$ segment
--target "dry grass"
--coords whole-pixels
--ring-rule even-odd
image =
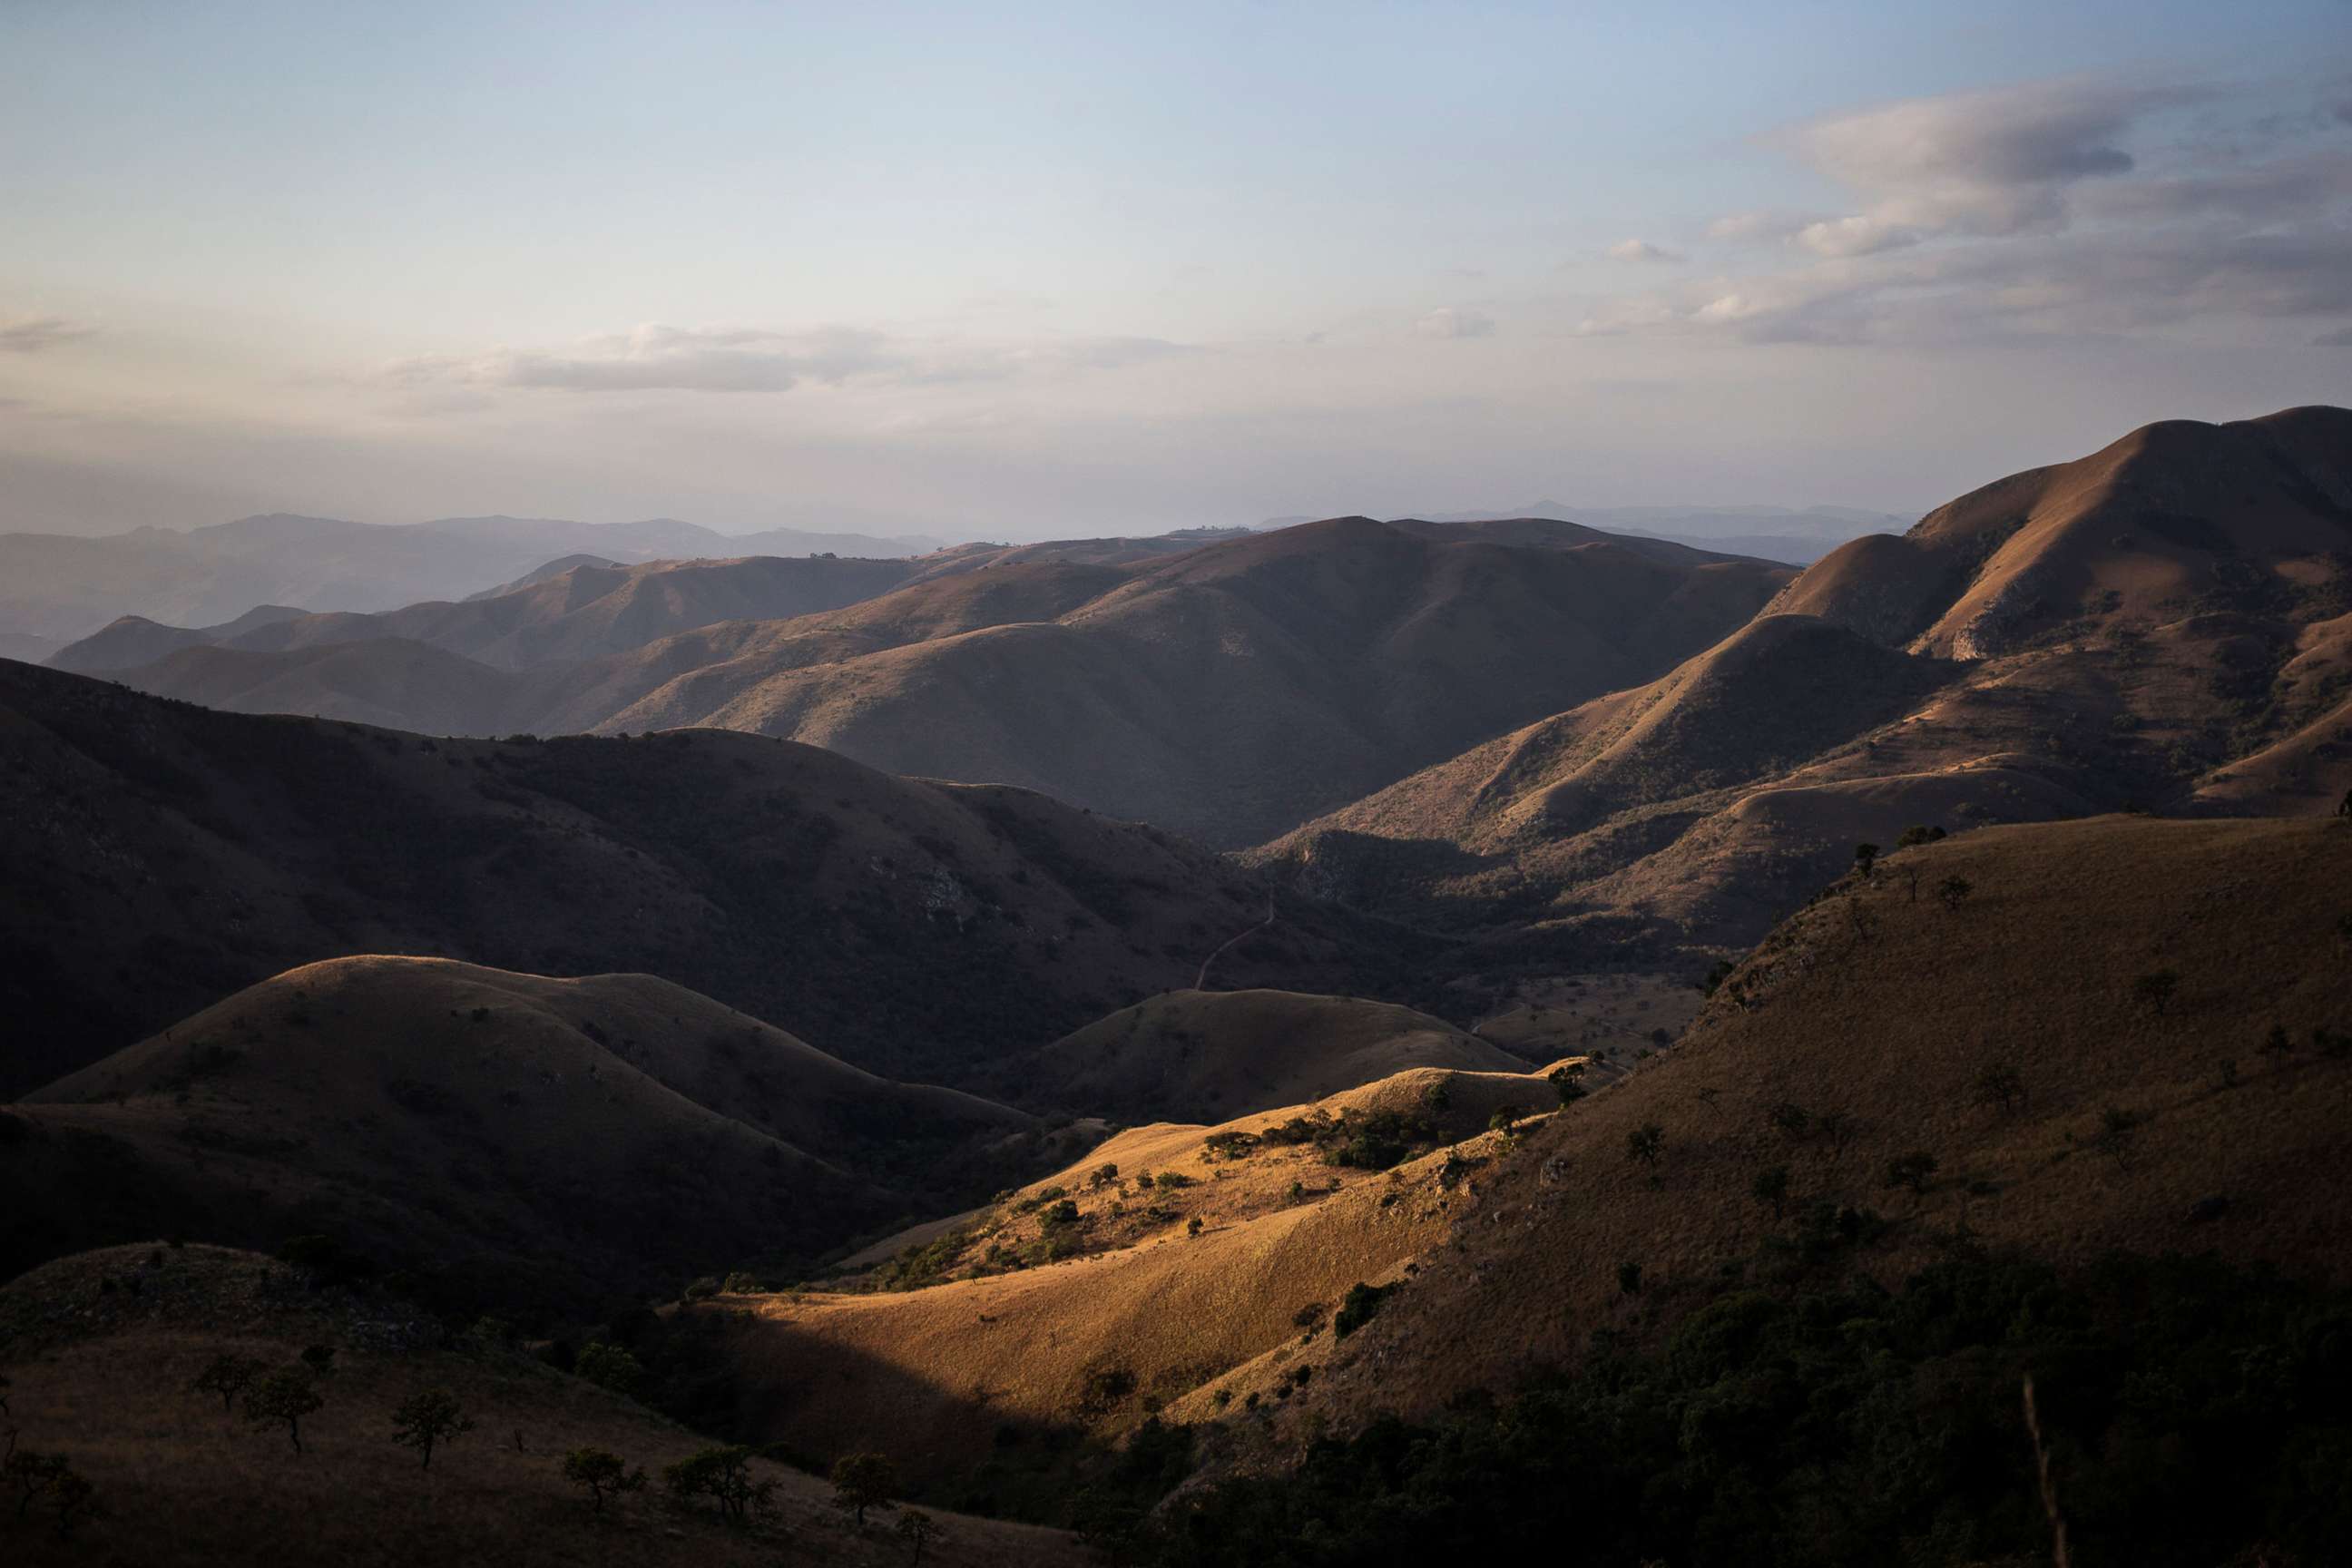
[[[64,1315],[77,1331],[15,1342],[5,1359],[22,1446],[62,1451],[95,1483],[110,1513],[62,1545],[39,1516],[20,1524],[0,1510],[0,1553],[12,1563],[336,1563],[359,1568],[489,1563],[627,1564],[694,1561],[722,1564],[904,1563],[908,1553],[878,1514],[861,1535],[830,1506],[826,1483],[782,1466],[755,1466],[780,1491],[774,1513],[748,1531],[727,1529],[702,1506],[682,1509],[659,1493],[659,1468],[705,1447],[703,1440],[616,1396],[518,1357],[371,1349],[368,1311],[310,1296],[276,1267],[251,1257],[192,1247],[149,1271],[142,1247],[70,1258],[0,1289],[0,1321],[16,1327]],[[226,1351],[285,1363],[312,1342],[338,1346],[337,1367],[297,1457],[279,1430],[253,1427],[187,1386],[210,1357]],[[982,1566],[1085,1562],[1068,1536],[999,1522],[941,1515],[941,1533],[925,1560]],[[412,1392],[447,1387],[478,1425],[420,1468],[415,1452],[389,1442],[391,1408]],[[600,1519],[559,1473],[567,1448],[607,1447],[656,1474],[655,1489],[611,1503]],[[99,1278],[138,1275],[150,1281],[138,1304],[95,1294]],[[114,1320],[91,1332],[79,1316],[106,1300]]]
[[[2352,1246],[2352,1060],[2314,1046],[2315,1028],[2352,1039],[2352,831],[2330,823],[2105,820],[2037,827],[1994,828],[1889,858],[1867,885],[1844,888],[1775,931],[1675,1051],[1551,1120],[1489,1173],[1440,1254],[1295,1405],[1344,1423],[1381,1406],[1428,1411],[1465,1388],[1506,1389],[1530,1369],[1575,1358],[1597,1326],[1640,1327],[1769,1236],[1788,1230],[1748,1190],[1759,1170],[1788,1164],[1795,1205],[1817,1197],[1878,1209],[1895,1224],[1868,1266],[1890,1279],[1917,1264],[1962,1223],[1984,1240],[2079,1262],[2106,1248],[2207,1250],[2341,1280]],[[1775,1131],[1769,1113],[1783,1101],[1853,1119],[1850,1146]],[[1999,1062],[2018,1068],[2028,1100],[2007,1113],[1977,1097],[1978,1076]],[[1924,1197],[1887,1186],[1887,1163],[1913,1149],[1932,1152],[1939,1165]],[[1654,1123],[1666,1142],[1656,1184],[1628,1154],[1628,1134]],[[2179,992],[2160,1014],[2134,994],[2137,976],[2177,972]],[[2102,1151],[2103,1119],[2110,1107],[2136,1121],[2118,1158]],[[1640,1261],[1647,1287],[1636,1300],[1619,1294],[1617,1268]],[[1933,890],[1954,877],[1975,889],[1952,910]],[[2263,1048],[2274,1022],[2294,1048]]]

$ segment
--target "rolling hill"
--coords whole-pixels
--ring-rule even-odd
[[[1260,853],[1307,886],[1364,908],[1461,928],[1615,913],[1701,942],[1746,943],[1846,865],[1859,842],[1890,845],[1908,827],[2047,820],[2134,806],[2180,814],[2317,815],[2335,809],[2352,775],[2352,412],[2315,407],[2227,426],[2151,426],[2083,460],[2007,479],[1931,513],[1907,535],[1857,540],[1809,568],[1748,626],[1658,680],[1614,693],[1498,737],[1291,833]]]
[[[994,1188],[1044,1163],[1035,1121],[957,1091],[882,1080],[684,988],[641,974],[553,980],[432,959],[360,957],[306,965],[254,986],[17,1100],[0,1161],[15,1200],[0,1244],[0,1274],[63,1254],[148,1236],[168,1217],[176,1234],[268,1250],[316,1233],[404,1278],[422,1299],[511,1314],[592,1317],[602,1303],[676,1289],[690,1276],[769,1260],[813,1258],[855,1236]]]
[[[723,731],[539,742],[446,741],[313,720],[242,716],[173,703],[62,672],[0,662],[0,938],[19,959],[0,974],[0,1008],[16,1026],[0,1093],[26,1090],[119,1049],[240,988],[306,962],[357,953],[432,954],[534,973],[653,973],[807,1037],[868,1069],[932,1081],[971,1083],[1008,1055],[1194,977],[1210,951],[1264,919],[1267,892],[1250,872],[1151,828],[1108,820],[1016,789],[948,786],[895,778],[816,748]],[[1219,959],[1220,983],[1374,992],[1433,942],[1286,893],[1277,923]]]
[[[1527,1069],[1522,1059],[1431,1016],[1387,1003],[1266,990],[1209,992],[1167,992],[1088,1025],[1014,1064],[1012,1078],[1051,1087],[1066,1108],[1120,1121],[1163,1120],[1206,1122],[1311,1101],[1415,1068],[1517,1073]]]

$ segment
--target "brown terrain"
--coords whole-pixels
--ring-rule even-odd
[[[539,974],[652,973],[800,1035],[874,1072],[961,1083],[990,1076],[994,1062],[1158,992],[1192,982],[1208,953],[1264,920],[1268,894],[1254,874],[1150,827],[1116,822],[1023,791],[899,780],[816,748],[730,732],[511,742],[438,740],[321,721],[223,714],[19,663],[0,668],[0,940],[16,958],[0,973],[0,1006],[15,1043],[0,1065],[0,1094],[29,1089],[145,1037],[232,992],[305,962],[352,954],[414,952]],[[1360,992],[1433,943],[1287,893],[1277,922],[1219,958],[1220,984]]]
[[[2178,423],[2150,426],[2087,458],[2003,480],[1934,511],[1906,535],[1859,539],[1809,568],[1751,623],[1668,674],[1496,738],[1287,835],[1259,853],[1303,886],[1358,907],[1463,929],[1622,916],[1697,942],[1744,944],[1849,863],[1859,842],[1891,847],[1906,828],[2049,820],[2133,806],[2182,814],[2321,815],[2352,786],[2352,412],[2314,407],[2221,426]]]
[[[0,1550],[11,1563],[337,1563],[361,1568],[406,1568],[419,1563],[708,1563],[727,1566],[906,1564],[909,1554],[890,1511],[871,1512],[863,1530],[834,1507],[825,1481],[781,1464],[754,1459],[752,1477],[777,1489],[772,1506],[745,1529],[725,1526],[709,1502],[677,1503],[662,1490],[662,1468],[709,1446],[706,1440],[627,1399],[496,1343],[456,1337],[394,1299],[315,1288],[287,1266],[225,1248],[151,1245],[91,1253],[46,1266],[0,1287],[0,1343],[9,1346],[11,1421],[26,1450],[60,1453],[96,1487],[108,1513],[59,1540],[45,1507],[0,1510]],[[302,1452],[294,1453],[283,1426],[254,1426],[191,1385],[215,1356],[239,1355],[275,1369],[316,1344],[335,1352],[320,1410],[301,1421]],[[1025,1568],[1090,1561],[1067,1533],[930,1510],[937,1529],[922,1557],[945,1568]],[[436,1387],[452,1393],[475,1429],[436,1449],[430,1467],[389,1440],[395,1406]],[[593,1510],[586,1493],[562,1478],[566,1452],[598,1447],[650,1473],[652,1486]]]
[[[1348,518],[1192,547],[1192,541],[1083,541],[1020,548],[971,547],[913,562],[747,562],[610,570],[584,566],[504,596],[389,613],[278,622],[131,668],[108,662],[154,643],[151,628],[120,626],[56,658],[61,668],[101,668],[137,689],[237,710],[303,712],[447,733],[619,731],[709,726],[800,739],[895,773],[1016,785],[1231,847],[1260,840],[1515,723],[1657,674],[1744,622],[1790,578],[1790,568],[1544,521],[1447,525]],[[839,578],[837,608],[814,613],[751,607],[751,589],[691,591],[690,584],[818,569]],[[300,645],[307,626],[338,640],[334,653]]]

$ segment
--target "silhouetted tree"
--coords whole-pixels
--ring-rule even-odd
[[[1954,876],[1944,879],[1936,889],[1937,897],[1948,910],[1957,911],[1974,892],[1973,884],[1965,878]]]
[[[223,1353],[214,1357],[199,1373],[193,1385],[194,1391],[221,1396],[225,1415],[232,1412],[236,1397],[245,1392],[266,1369],[262,1362],[231,1353]]]
[[[1512,1131],[1517,1121],[1525,1112],[1517,1104],[1507,1104],[1496,1109],[1490,1116],[1487,1126],[1489,1131],[1508,1134]]]
[[[303,1365],[314,1377],[323,1379],[333,1374],[336,1352],[334,1347],[322,1344],[313,1344],[304,1348],[299,1358]]]
[[[2012,1063],[2003,1061],[1989,1065],[1980,1071],[1973,1082],[1973,1092],[1978,1102],[2008,1113],[2027,1102],[2027,1092],[2021,1071]]]
[[[1665,1138],[1664,1128],[1657,1123],[1646,1123],[1627,1134],[1626,1147],[1629,1159],[1642,1163],[1654,1173],[1662,1157]]]
[[[1874,843],[1864,842],[1856,845],[1854,851],[1854,869],[1861,877],[1867,879],[1873,874],[1876,858],[1880,853],[1880,847]]]
[[[1784,1216],[1786,1201],[1790,1188],[1790,1173],[1787,1165],[1775,1165],[1759,1172],[1751,1185],[1751,1194],[1759,1202],[1769,1205],[1777,1221]]]
[[[620,1456],[600,1447],[583,1447],[569,1450],[562,1462],[563,1479],[590,1491],[593,1510],[600,1512],[607,1498],[644,1489],[647,1479],[643,1468],[629,1468]]]
[[[58,1458],[59,1468],[50,1479],[45,1489],[56,1516],[58,1533],[60,1540],[69,1540],[75,1525],[89,1520],[103,1517],[107,1511],[92,1483]]]
[[[1189,1218],[1186,1228],[1188,1237],[1197,1238],[1202,1233],[1204,1227],[1204,1223],[1202,1217],[1196,1215]]]
[[[456,1396],[444,1388],[419,1392],[403,1402],[394,1413],[393,1442],[420,1450],[423,1468],[428,1469],[436,1445],[446,1442],[474,1429],[475,1423],[464,1415]]]
[[[2147,1005],[2159,1016],[2165,1014],[2168,1005],[2178,991],[2180,977],[2175,970],[2164,969],[2141,974],[2135,979],[2132,989],[2136,999]]]
[[[772,1506],[777,1484],[772,1480],[755,1480],[750,1468],[754,1451],[744,1446],[710,1447],[664,1468],[665,1480],[673,1495],[683,1502],[700,1495],[710,1497],[728,1523],[744,1524],[751,1513]]]
[[[2119,1169],[2128,1167],[2141,1118],[2115,1105],[2102,1110],[2100,1128],[2091,1142],[2091,1148],[2111,1158]]]
[[[2282,1057],[2290,1054],[2294,1048],[2292,1038],[2283,1025],[2274,1023],[2263,1042],[2263,1048],[2266,1054]]]
[[[1804,1107],[1792,1101],[1782,1100],[1774,1104],[1767,1112],[1768,1121],[1773,1129],[1792,1142],[1802,1140],[1811,1129],[1811,1115]]]
[[[1897,847],[1911,847],[1940,840],[1948,835],[1940,826],[1916,825],[1906,828],[1897,840]]]
[[[1626,1260],[1620,1263],[1617,1269],[1617,1280],[1621,1296],[1639,1295],[1643,1288],[1643,1265],[1638,1260]]]
[[[1833,1162],[1841,1159],[1859,1131],[1859,1122],[1850,1114],[1842,1110],[1833,1110],[1821,1113],[1815,1120],[1815,1130],[1823,1140]]]
[[[852,1514],[858,1528],[862,1529],[868,1508],[888,1510],[896,1506],[891,1498],[898,1487],[895,1468],[885,1455],[872,1452],[861,1452],[844,1457],[835,1464],[829,1476],[835,1489],[832,1506]]]
[[[911,1547],[910,1568],[919,1568],[926,1547],[939,1533],[939,1528],[932,1517],[919,1510],[908,1509],[902,1512],[892,1531]]]
[[[9,1391],[13,1385],[11,1379],[5,1374],[0,1374],[0,1416],[11,1415],[8,1401]]]
[[[253,1385],[245,1393],[244,1405],[247,1419],[256,1425],[285,1424],[291,1445],[299,1456],[302,1451],[299,1427],[300,1418],[320,1409],[323,1402],[308,1370],[298,1367],[275,1372]]]

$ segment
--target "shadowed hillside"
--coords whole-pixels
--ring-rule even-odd
[[[1207,1121],[1309,1101],[1416,1067],[1521,1073],[1524,1061],[1433,1017],[1401,1006],[1356,999],[1255,990],[1220,993],[1171,991],[1090,1024],[1018,1063],[1015,1077],[1046,1086],[1065,1107],[1116,1121],[1173,1120]]]
[[[1297,830],[1263,852],[1307,886],[1367,909],[1459,926],[1615,911],[1708,942],[1745,942],[1849,863],[1859,842],[1891,847],[1906,829],[2042,820],[2137,806],[2170,813],[2319,815],[2335,809],[2352,780],[2352,412],[2315,407],[2229,426],[2153,426],[2083,461],[2013,477],[1937,510],[1906,536],[1857,540],[1809,569],[1748,626],[1667,676],[1506,734]]]
[[[1264,919],[1267,893],[1248,872],[1153,829],[1090,816],[1024,792],[899,780],[814,748],[729,732],[515,742],[446,741],[320,721],[221,714],[21,664],[0,669],[0,935],[21,959],[0,975],[0,1002],[21,1042],[0,1067],[0,1092],[22,1090],[100,1058],[241,987],[304,962],[351,953],[425,952],[536,973],[654,973],[813,1039],[870,1069],[936,1081],[972,1081],[1000,1057],[1193,978],[1208,952]],[[1373,992],[1419,940],[1285,894],[1278,921],[1219,959],[1220,983]]]
[[[63,1259],[0,1287],[0,1363],[13,1379],[10,1421],[25,1452],[62,1455],[106,1510],[60,1541],[46,1499],[0,1510],[0,1550],[12,1563],[166,1562],[203,1565],[277,1562],[392,1568],[522,1562],[751,1564],[905,1565],[909,1556],[889,1511],[875,1511],[863,1530],[833,1506],[824,1480],[761,1458],[751,1460],[750,1478],[775,1490],[746,1528],[729,1527],[709,1500],[674,1501],[662,1486],[663,1470],[709,1444],[617,1394],[556,1370],[497,1340],[456,1336],[396,1297],[319,1286],[288,1266],[215,1247],[151,1245]],[[302,1452],[292,1452],[284,1424],[253,1425],[192,1384],[218,1357],[239,1357],[268,1372],[290,1366],[312,1345],[333,1352],[331,1374],[316,1382],[321,1406],[300,1422]],[[985,1568],[1082,1563],[1089,1558],[1066,1533],[940,1513],[923,1562]],[[394,1410],[434,1388],[449,1392],[473,1429],[436,1446],[429,1468],[391,1439]],[[652,1486],[612,1497],[600,1508],[563,1474],[567,1453],[599,1447],[649,1473]]]
[[[855,1235],[993,1187],[1044,1160],[1032,1118],[965,1094],[882,1080],[680,987],[640,974],[557,981],[435,960],[359,957],[310,965],[268,981],[20,1100],[0,1155],[15,1201],[0,1245],[0,1273],[59,1254],[146,1235],[168,1216],[180,1235],[271,1248],[299,1236],[323,1233],[433,1300],[485,1310],[588,1314],[602,1301],[677,1288],[691,1275],[817,1255]]]

